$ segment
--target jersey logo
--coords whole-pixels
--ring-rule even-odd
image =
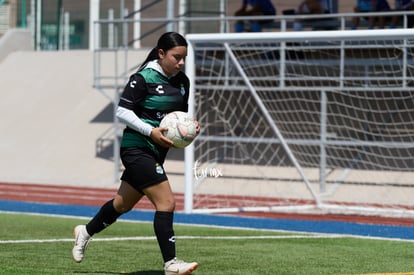
[[[137,80],[134,80],[130,82],[130,87],[133,88],[135,87],[136,81]]]
[[[162,166],[157,163],[155,169],[156,173],[160,174],[164,174],[164,171]]]
[[[185,91],[184,86],[185,85],[181,84],[180,92],[183,97],[185,95]]]
[[[162,120],[166,115],[166,113],[162,112],[156,112],[156,115],[157,119]]]
[[[155,90],[160,94],[164,94],[163,86],[162,85],[158,85],[156,89]]]

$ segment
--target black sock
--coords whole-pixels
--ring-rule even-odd
[[[110,200],[103,205],[99,211],[90,222],[86,225],[86,229],[89,235],[91,236],[102,231],[104,229],[116,221],[117,219],[121,214],[116,211],[113,205],[113,200]]]
[[[156,211],[154,218],[154,229],[164,262],[166,262],[174,258],[176,254],[175,247],[175,237],[173,227],[173,212],[168,212]]]

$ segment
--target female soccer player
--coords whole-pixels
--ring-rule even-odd
[[[187,42],[183,36],[174,32],[163,33],[159,39],[156,47],[152,50],[136,73],[131,76],[122,93],[116,113],[118,119],[126,124],[121,143],[121,159],[125,169],[121,177],[121,183],[116,195],[102,206],[99,212],[85,225],[79,225],[74,228],[75,242],[72,252],[74,261],[80,263],[84,256],[85,250],[92,236],[101,231],[116,221],[118,217],[132,209],[143,197],[147,196],[154,206],[156,210],[153,223],[155,233],[164,262],[165,275],[184,275],[189,274],[197,268],[198,263],[194,262],[189,263],[176,259],[175,240],[173,225],[173,214],[175,207],[174,196],[163,166],[166,155],[173,142],[162,134],[168,128],[160,128],[159,123],[166,114],[173,111],[188,111],[189,81],[187,77],[182,71],[187,53]],[[197,124],[197,132],[201,129]]]

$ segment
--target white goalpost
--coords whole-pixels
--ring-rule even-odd
[[[190,112],[201,122],[202,130],[198,138],[185,151],[185,212],[210,213],[244,211],[279,211],[317,213],[339,213],[390,216],[414,216],[414,30],[407,29],[389,30],[325,31],[269,33],[190,34],[186,36],[189,43],[186,71],[191,81]]]

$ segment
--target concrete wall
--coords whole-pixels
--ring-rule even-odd
[[[46,52],[13,52],[0,63],[0,127],[1,131],[0,140],[0,182],[7,182],[45,183],[88,186],[105,186],[114,187],[114,164],[110,160],[96,156],[96,141],[112,126],[111,122],[107,122],[97,119],[105,110],[111,102],[92,87],[93,52],[86,51]],[[133,58],[137,62],[141,62],[144,55]],[[110,62],[103,61],[104,66],[112,66]]]
[[[0,39],[0,63],[11,53],[17,51],[29,51],[33,50],[33,44],[30,31],[25,29],[11,29],[6,32]]]

